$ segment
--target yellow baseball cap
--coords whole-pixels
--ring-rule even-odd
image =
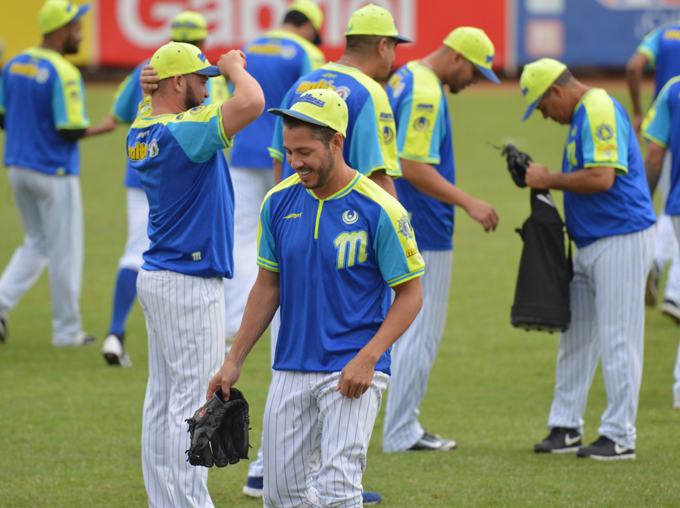
[[[203,40],[208,36],[208,30],[207,23],[203,15],[197,12],[191,11],[184,11],[174,17],[171,23],[171,28],[170,37],[172,41],[179,42],[191,42]]]
[[[67,0],[47,0],[38,13],[38,22],[40,30],[42,34],[48,34],[83,16],[90,9],[90,5],[86,4],[79,6]]]
[[[220,72],[218,66],[212,66],[203,53],[195,45],[179,42],[170,42],[157,50],[152,57],[150,63],[156,71],[158,75],[158,81],[178,75],[183,75],[195,73],[212,77],[219,76]]]
[[[399,35],[394,19],[388,10],[373,4],[369,4],[353,13],[348,22],[345,36],[354,35],[371,35],[394,38],[400,43],[410,43],[414,41]]]
[[[495,49],[493,44],[483,30],[472,27],[459,27],[451,32],[443,41],[443,44],[460,53],[469,61],[474,64],[485,77],[495,83],[500,83],[500,81],[492,70],[492,64],[495,53]]]
[[[290,109],[269,109],[268,112],[278,116],[289,116],[306,122],[331,128],[346,137],[346,133],[348,122],[348,110],[345,102],[337,92],[327,89],[316,89],[304,93]]]
[[[566,65],[556,60],[548,58],[544,58],[525,65],[520,78],[520,87],[528,105],[522,121],[528,119],[536,108],[542,97],[559,76],[567,69]]]
[[[317,32],[321,29],[324,17],[321,9],[317,3],[311,0],[296,0],[288,6],[288,12],[293,11],[297,11],[303,14],[311,21],[313,26]]]

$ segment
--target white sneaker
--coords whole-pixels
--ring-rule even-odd
[[[75,347],[88,346],[94,344],[97,340],[83,331],[79,331],[70,342],[66,343],[54,343],[53,341],[53,346],[58,347]]]
[[[680,306],[675,302],[671,300],[666,299],[663,303],[660,308],[660,312],[672,318],[676,323],[676,324],[680,324]]]
[[[106,337],[102,348],[105,359],[109,365],[114,366],[129,367],[133,365],[129,357],[125,352],[120,338],[116,334],[111,334]]]

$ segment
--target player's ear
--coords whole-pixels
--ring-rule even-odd
[[[336,132],[331,140],[331,146],[334,152],[338,152],[341,153],[343,152],[344,144],[344,137],[338,132]]]
[[[182,75],[175,75],[172,79],[172,81],[173,87],[176,92],[182,92],[185,85],[186,78]]]

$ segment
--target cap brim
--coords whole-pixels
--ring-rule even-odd
[[[269,109],[268,112],[275,115],[280,116],[288,116],[293,117],[306,122],[325,127],[330,127],[325,123],[321,122],[307,115],[305,115],[299,112],[288,109]]]
[[[479,71],[488,79],[494,83],[500,83],[499,79],[495,74],[492,69],[486,68],[479,65],[475,64]]]
[[[213,65],[214,66],[209,66],[203,69],[195,71],[196,74],[204,75],[210,77],[216,77],[221,75],[221,74],[218,67]]]
[[[71,21],[75,21],[75,20],[80,18],[87,13],[90,9],[90,4],[82,4],[84,5],[80,5],[77,13]]]
[[[543,96],[539,96],[539,98],[535,100],[532,104],[529,105],[522,119],[522,121],[524,121],[528,119],[532,114],[533,113],[542,97]]]
[[[412,40],[407,38],[400,35],[395,35],[397,36],[389,36],[397,40],[397,44],[402,43],[413,43],[413,41]]]

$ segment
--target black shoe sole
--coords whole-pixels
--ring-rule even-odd
[[[558,454],[565,453],[577,452],[578,450],[581,446],[580,442],[579,444],[576,445],[571,447],[559,448],[546,450],[542,449],[538,449],[534,448],[534,452],[537,453],[554,453]]]
[[[636,456],[635,452],[630,454],[626,454],[609,456],[595,455],[577,455],[578,458],[588,458],[596,460],[604,461],[625,460],[636,460]]]
[[[121,365],[119,356],[118,355],[111,353],[104,353],[104,357],[109,366],[119,366]]]

